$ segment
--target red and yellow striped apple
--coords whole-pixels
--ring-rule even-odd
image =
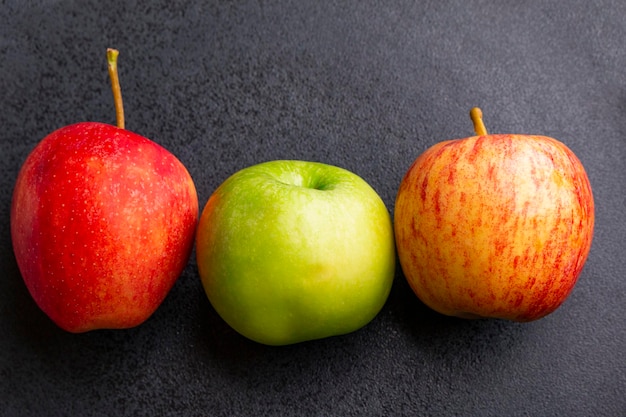
[[[590,251],[594,226],[594,203],[591,186],[581,162],[567,146],[551,137],[508,134],[486,134],[480,110],[474,107],[471,113],[477,136],[456,140],[445,141],[434,145],[417,158],[403,178],[396,198],[394,224],[398,255],[403,272],[415,294],[429,307],[446,315],[468,318],[491,317],[523,322],[535,320],[545,316],[559,307],[572,291]]]
[[[126,328],[135,326],[146,320],[161,303],[181,273],[189,258],[193,244],[198,215],[198,202],[194,184],[187,170],[175,156],[156,143],[123,128],[123,114],[117,84],[116,105],[119,127],[101,123],[85,122],[63,127],[44,138],[28,156],[18,175],[13,195],[11,210],[11,230],[14,253],[25,284],[39,307],[61,328],[75,333],[102,328]],[[109,51],[110,65],[115,65],[116,51]]]

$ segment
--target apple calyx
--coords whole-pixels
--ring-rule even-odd
[[[486,136],[488,133],[482,119],[482,112],[480,108],[475,107],[470,110],[470,117],[473,122],[476,135],[481,136]]]
[[[120,52],[116,49],[108,48],[107,53],[108,70],[111,81],[116,115],[117,127],[123,129],[125,128],[125,123],[123,105],[117,67],[117,58]]]

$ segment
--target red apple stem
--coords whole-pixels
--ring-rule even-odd
[[[470,116],[473,122],[476,135],[480,136],[484,136],[488,134],[482,118],[482,112],[480,108],[475,107],[470,110]]]
[[[119,54],[119,50],[108,48],[107,53],[108,70],[111,81],[116,115],[117,127],[124,129],[125,125],[123,105],[117,67],[117,58]]]

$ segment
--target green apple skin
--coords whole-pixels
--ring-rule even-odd
[[[388,210],[379,196],[362,178],[344,169],[320,163],[293,160],[266,162],[243,169],[230,177],[209,198],[200,218],[196,239],[196,250],[199,273],[208,298],[219,315],[235,330],[249,339],[268,345],[284,345],[350,333],[366,325],[378,314],[388,297],[395,273],[395,247],[392,224]]]

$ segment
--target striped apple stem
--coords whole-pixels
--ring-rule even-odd
[[[124,129],[125,125],[123,105],[117,67],[117,58],[119,54],[119,50],[108,48],[107,53],[108,70],[111,81],[116,115],[117,127]]]
[[[479,136],[484,136],[488,134],[485,126],[482,119],[482,112],[480,108],[475,107],[470,110],[470,116],[473,122],[474,126],[475,133]]]

